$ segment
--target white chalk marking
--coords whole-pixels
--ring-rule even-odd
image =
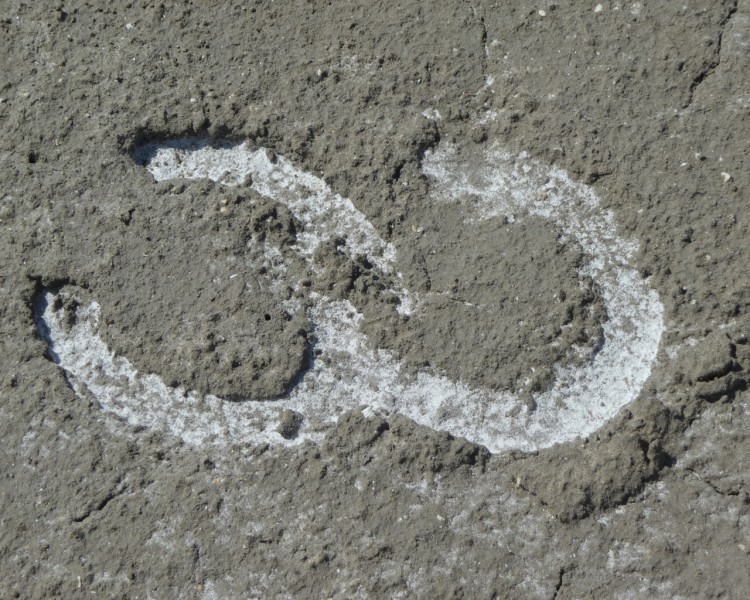
[[[141,162],[149,159],[147,167],[157,181],[180,178],[191,179],[208,179],[232,186],[242,184],[248,176],[252,177],[252,187],[262,195],[287,205],[290,210],[304,225],[304,230],[298,237],[298,250],[304,257],[311,257],[321,242],[337,236],[345,239],[348,250],[353,254],[367,255],[382,271],[390,272],[395,262],[396,253],[392,244],[383,241],[365,215],[356,209],[351,201],[332,191],[323,180],[297,168],[286,159],[262,148],[251,150],[246,143],[214,145],[195,140],[175,140],[164,144],[149,144],[139,149],[135,158]]]
[[[125,357],[116,357],[98,336],[99,306],[95,301],[78,309],[74,325],[65,325],[64,310],[56,310],[52,292],[40,299],[36,318],[53,354],[79,394],[86,388],[103,407],[131,424],[167,431],[191,444],[272,443],[292,445],[307,440],[319,441],[342,412],[365,405],[369,414],[399,412],[430,428],[449,432],[486,446],[492,452],[516,449],[531,451],[591,434],[636,397],[651,371],[663,329],[663,308],[657,295],[627,263],[638,246],[618,236],[612,212],[602,210],[592,188],[572,181],[562,170],[543,165],[523,154],[515,156],[493,146],[478,160],[464,160],[454,149],[444,147],[426,156],[422,168],[433,180],[433,202],[458,202],[466,207],[468,219],[485,219],[524,211],[551,220],[580,245],[590,260],[581,273],[592,277],[599,286],[610,319],[603,326],[603,344],[584,367],[556,366],[553,387],[534,396],[538,408],[530,412],[513,393],[470,388],[459,382],[424,373],[408,378],[390,352],[370,349],[358,326],[363,317],[350,303],[312,294],[311,314],[318,353],[312,366],[289,395],[279,400],[232,402],[168,387],[157,375],[138,373]],[[261,194],[287,205],[305,227],[297,251],[308,260],[319,243],[334,235],[345,238],[348,251],[365,255],[382,271],[395,273],[395,248],[382,240],[366,217],[348,200],[331,191],[322,180],[293,166],[280,155],[271,160],[266,150],[251,150],[244,144],[213,146],[200,142],[180,141],[142,148],[143,162],[156,179],[209,178],[232,186],[252,176],[252,186]],[[286,440],[276,430],[281,409],[293,409],[305,417],[296,439]],[[265,255],[275,263],[277,275],[286,277],[281,255],[269,249]],[[401,300],[411,302],[405,290]]]

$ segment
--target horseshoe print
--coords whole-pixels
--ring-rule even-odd
[[[407,378],[401,365],[388,351],[371,349],[359,326],[363,317],[349,301],[335,301],[311,292],[309,317],[314,326],[317,358],[288,396],[276,400],[235,402],[167,386],[156,374],[139,374],[126,358],[115,356],[98,335],[100,306],[94,301],[77,307],[75,323],[66,322],[64,304],[71,291],[47,292],[37,301],[37,323],[57,364],[64,369],[77,394],[91,393],[105,410],[130,424],[167,431],[193,445],[249,443],[298,444],[305,440],[320,441],[342,412],[365,405],[367,411],[404,414],[418,423],[483,445],[493,452],[515,449],[531,451],[593,433],[636,397],[651,371],[663,330],[663,307],[657,294],[630,264],[638,243],[618,237],[613,213],[602,209],[592,188],[571,180],[563,170],[541,164],[524,153],[514,155],[495,145],[484,150],[481,160],[465,158],[457,149],[444,145],[424,157],[422,169],[430,179],[434,202],[461,203],[470,222],[521,212],[551,220],[583,249],[588,261],[580,271],[598,284],[608,315],[601,343],[583,367],[556,366],[551,388],[534,394],[536,409],[511,410],[520,404],[515,394],[474,388],[427,372]],[[196,139],[146,145],[137,153],[156,180],[209,178],[227,185],[239,185],[250,175],[253,188],[260,194],[286,205],[303,226],[295,249],[304,260],[311,261],[317,247],[332,236],[343,238],[347,253],[365,255],[377,269],[397,276],[396,247],[380,238],[375,228],[350,200],[335,193],[319,178],[298,168],[283,157],[241,143],[217,145]],[[301,424],[294,437],[279,434],[279,425],[287,410],[301,417]],[[419,309],[419,298],[405,289],[397,290],[402,315]],[[276,252],[275,268],[279,277],[287,277],[282,260]]]

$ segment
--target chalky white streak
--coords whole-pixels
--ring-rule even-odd
[[[156,374],[139,374],[126,357],[116,357],[98,335],[100,307],[95,301],[78,309],[76,324],[66,325],[62,310],[55,310],[52,292],[39,300],[38,323],[54,357],[78,393],[90,392],[103,408],[130,424],[166,431],[193,445],[213,445],[266,443],[293,445],[305,440],[320,441],[342,412],[364,406],[370,411],[402,414],[427,427],[448,432],[485,446],[494,453],[512,449],[532,451],[593,433],[638,395],[654,363],[663,328],[663,308],[657,294],[629,264],[638,244],[618,236],[613,213],[602,209],[592,188],[571,180],[564,171],[493,146],[479,159],[468,160],[450,146],[426,155],[422,167],[431,180],[433,202],[462,203],[468,221],[524,212],[549,219],[569,237],[575,239],[589,258],[580,275],[590,275],[599,287],[609,318],[603,325],[603,343],[583,367],[557,365],[552,388],[535,394],[536,410],[531,410],[512,393],[475,389],[440,376],[424,373],[411,377],[403,373],[401,364],[387,351],[371,349],[359,326],[362,316],[348,301],[335,301],[314,294],[310,316],[313,323],[317,355],[310,369],[286,397],[274,400],[235,402],[168,387]],[[157,180],[209,178],[232,186],[252,178],[252,187],[263,196],[285,204],[304,226],[296,250],[308,261],[319,243],[334,235],[345,239],[349,253],[367,255],[376,268],[396,274],[396,248],[382,240],[373,226],[351,201],[333,192],[323,180],[294,166],[285,158],[242,144],[211,145],[200,141],[180,140],[141,148],[144,164]],[[282,409],[295,410],[305,418],[298,436],[289,441],[276,432]],[[407,311],[411,296],[403,289],[401,311]]]

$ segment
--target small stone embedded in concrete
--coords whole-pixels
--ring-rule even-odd
[[[279,424],[277,428],[277,432],[286,439],[292,439],[296,437],[302,424],[303,419],[302,415],[295,411],[289,409],[285,409],[281,411]]]

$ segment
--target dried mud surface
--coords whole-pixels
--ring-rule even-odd
[[[528,598],[741,598],[750,587],[750,391],[750,214],[747,210],[750,174],[750,1],[686,2],[523,3],[400,2],[374,9],[366,2],[62,2],[54,5],[9,0],[0,13],[0,328],[0,434],[3,440],[0,482],[0,597],[217,598],[523,597]],[[441,292],[417,319],[394,319],[386,285],[337,252],[335,240],[319,252],[317,290],[350,300],[362,310],[371,343],[392,350],[409,365],[490,387],[517,387],[531,365],[542,367],[536,386],[546,386],[545,367],[574,360],[573,346],[594,344],[604,316],[595,284],[577,276],[581,253],[548,222],[496,220],[467,230],[461,216],[429,202],[429,180],[419,171],[424,152],[444,142],[469,150],[496,143],[562,169],[593,187],[623,233],[640,241],[636,266],[665,303],[665,330],[655,368],[639,397],[594,435],[531,454],[498,454],[398,417],[346,413],[320,445],[214,449],[193,448],[161,432],[130,427],[101,412],[95,397],[77,397],[47,353],[32,314],[41,287],[74,284],[102,303],[103,335],[117,352],[171,382],[227,397],[271,398],[285,393],[308,364],[311,330],[304,312],[278,308],[294,293],[260,268],[265,240],[283,249],[294,241],[296,226],[291,214],[247,189],[193,181],[157,183],[132,155],[143,142],[194,135],[249,141],[284,155],[349,199],[398,250],[399,269],[411,290]],[[491,322],[466,305],[493,301]],[[565,302],[541,301],[564,290]]]

